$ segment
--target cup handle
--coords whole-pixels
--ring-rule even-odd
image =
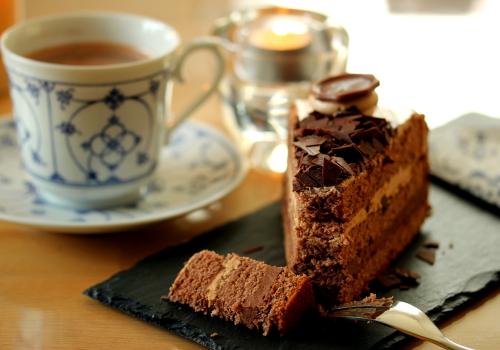
[[[205,37],[195,39],[189,43],[187,45],[182,51],[180,55],[175,62],[172,72],[173,78],[182,83],[184,80],[182,77],[182,69],[188,56],[194,52],[200,50],[207,50],[213,53],[216,60],[216,66],[214,75],[209,89],[201,93],[176,117],[168,121],[167,132],[167,140],[172,131],[178,126],[206,101],[210,95],[216,91],[219,84],[223,77],[225,66],[224,58],[219,50],[222,46],[221,42],[216,38]]]
[[[336,53],[337,57],[332,72],[333,75],[344,73],[346,69],[348,58],[349,37],[347,32],[342,26],[334,24],[329,24],[327,30],[329,34],[332,41],[332,45],[333,49]]]

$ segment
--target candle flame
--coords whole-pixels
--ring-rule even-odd
[[[284,36],[292,34],[299,35],[303,35],[307,33],[308,29],[306,25],[302,22],[291,18],[279,18],[271,20],[271,31],[275,34],[280,36]]]
[[[311,43],[311,36],[307,24],[301,19],[294,16],[283,16],[281,17],[275,16],[269,19],[260,27],[255,29],[250,36],[250,41],[254,46],[265,49],[282,51],[299,49],[304,48]]]

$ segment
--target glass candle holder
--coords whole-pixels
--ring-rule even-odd
[[[222,39],[227,50],[227,72],[220,87],[220,94],[224,108],[224,119],[228,128],[240,142],[243,150],[249,157],[251,164],[256,168],[280,172],[286,171],[286,142],[289,108],[295,99],[307,97],[312,82],[330,74],[339,74],[345,71],[347,61],[348,39],[347,32],[342,27],[333,24],[325,15],[309,11],[277,7],[264,8],[236,11],[216,21],[213,34]]]

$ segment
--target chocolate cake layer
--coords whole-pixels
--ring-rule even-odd
[[[297,141],[297,130],[291,130],[289,138],[289,167],[286,179],[284,218],[286,250],[288,265],[293,271],[310,276],[322,303],[348,303],[361,295],[372,279],[385,269],[389,264],[408,244],[417,233],[430,208],[427,202],[428,185],[427,180],[428,169],[427,154],[427,129],[423,116],[414,113],[406,122],[388,131],[387,144],[370,155],[366,155],[351,167],[354,171],[334,186],[293,186],[303,167],[300,160],[304,149],[291,143]],[[296,115],[292,115],[291,124],[302,130],[304,125],[298,122]],[[378,122],[383,128],[385,123]]]
[[[251,259],[231,254],[224,257],[210,251],[202,251],[192,256],[178,275],[170,289],[168,300],[188,305],[196,311],[220,317],[236,324],[242,324],[251,329],[261,329],[266,336],[273,328],[278,330],[281,334],[285,333],[295,325],[303,313],[314,306],[314,300],[312,288],[309,278],[304,275],[299,276],[291,272],[288,268],[271,266]]]
[[[177,301],[188,305],[198,312],[205,312],[209,306],[209,302],[207,296],[207,289],[214,279],[223,268],[224,257],[208,251],[194,254],[178,274],[176,279],[170,289],[169,298],[173,298],[172,301]]]
[[[358,298],[362,292],[367,290],[368,284],[389,266],[390,262],[411,242],[423,221],[428,214],[429,208],[422,205],[422,199],[427,197],[427,191],[423,190],[407,198],[406,188],[398,198],[394,198],[396,205],[392,208],[393,214],[376,213],[371,220],[366,220],[348,232],[344,234],[341,242],[332,241],[328,242],[315,241],[314,246],[304,247],[304,251],[320,252],[325,255],[322,260],[311,259],[305,266],[312,267],[314,272],[310,276],[317,289],[320,301],[329,304],[332,300],[342,302]],[[325,251],[338,253],[331,255],[326,255]],[[296,268],[299,272],[305,265],[301,265]],[[396,208],[398,204],[402,205],[403,209]],[[390,219],[382,220],[385,215]]]

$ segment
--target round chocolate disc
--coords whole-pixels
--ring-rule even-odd
[[[322,101],[343,102],[352,100],[369,94],[379,85],[379,81],[372,75],[368,74],[350,74],[346,73],[338,76],[328,77],[317,82],[312,87],[312,94],[318,99]]]

